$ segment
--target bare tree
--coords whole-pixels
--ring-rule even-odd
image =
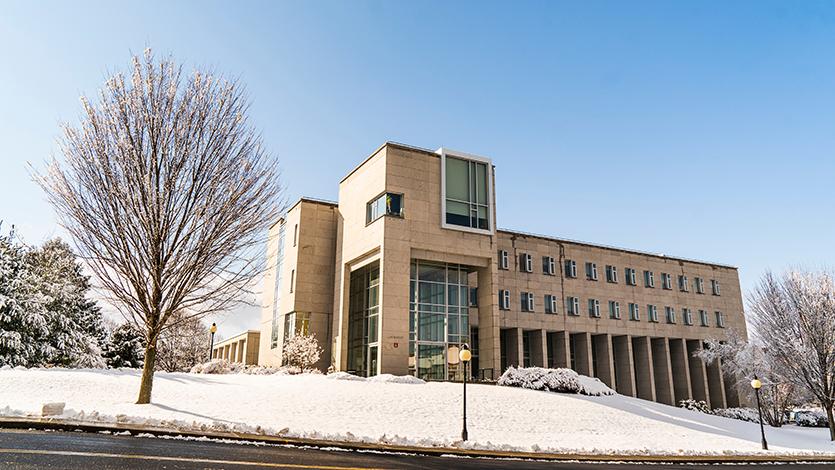
[[[815,397],[826,412],[829,421],[830,437],[835,442],[835,423],[833,419],[833,404],[835,400],[835,282],[830,274],[791,271],[778,279],[768,272],[749,298],[750,320],[756,337],[767,349],[770,356],[774,357],[782,376]]]
[[[157,346],[157,364],[156,369],[171,372],[187,372],[194,366],[205,361],[210,346],[209,329],[201,319],[192,317],[182,320],[178,318],[181,314],[177,314],[170,322],[168,328],[160,335]]]
[[[199,71],[186,76],[171,58],[157,61],[148,49],[142,57],[134,55],[129,78],[117,73],[106,82],[95,105],[82,97],[83,113],[77,127],[65,124],[59,146],[65,162],[52,161],[46,174],[35,176],[59,214],[60,222],[73,237],[79,252],[96,276],[100,288],[126,317],[143,328],[146,339],[145,360],[137,404],[150,403],[157,342],[176,314],[187,320],[230,308],[242,301],[263,265],[262,249],[268,227],[280,212],[281,201],[276,162],[263,148],[261,137],[248,122],[248,103],[240,84]]]

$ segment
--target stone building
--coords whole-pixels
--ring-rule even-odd
[[[265,280],[259,364],[280,365],[282,342],[300,332],[315,334],[325,350],[319,368],[332,367],[362,375],[409,374],[432,380],[459,380],[463,373],[456,354],[462,342],[473,345],[472,376],[485,379],[496,378],[510,365],[566,367],[598,378],[621,393],[671,404],[685,398],[703,399],[715,407],[739,405],[738,394],[718,364],[707,365],[692,355],[708,337],[724,337],[727,327],[746,331],[737,269],[733,267],[496,228],[494,168],[490,159],[442,148],[434,151],[387,142],[340,181],[338,203],[302,198],[271,228],[267,254],[270,268]]]

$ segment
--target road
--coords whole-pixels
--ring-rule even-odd
[[[107,435],[76,432],[49,432],[0,429],[0,468],[8,470],[52,469],[59,470],[110,470],[139,469],[200,470],[316,469],[335,470],[400,469],[497,469],[626,470],[653,467],[663,470],[694,469],[694,465],[669,465],[586,463],[566,462],[562,463],[513,460],[457,458],[306,448],[287,446],[261,445]],[[779,469],[815,470],[832,467],[832,463],[818,465],[780,464]],[[749,470],[760,466],[748,464],[743,469]]]

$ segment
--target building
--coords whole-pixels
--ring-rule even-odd
[[[258,364],[260,343],[260,331],[254,330],[249,330],[225,340],[220,341],[213,345],[211,353],[212,359],[223,359],[229,362],[241,363],[247,365],[253,365]]]
[[[302,198],[271,228],[262,322],[261,365],[280,365],[282,342],[299,332],[316,334],[325,351],[319,365],[369,376],[381,373],[412,374],[431,380],[460,380],[462,371],[456,355],[461,342],[473,345],[472,374],[479,378],[496,378],[510,365],[569,367],[583,374],[595,376],[621,393],[671,404],[686,398],[702,399],[714,406],[737,406],[740,399],[718,364],[707,365],[691,355],[710,337],[723,337],[727,327],[746,331],[737,269],[733,267],[496,228],[494,167],[489,159],[443,148],[433,151],[387,142],[341,180],[338,203]]]

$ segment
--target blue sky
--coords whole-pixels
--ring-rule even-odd
[[[740,266],[743,291],[750,289],[766,269],[781,270],[798,264],[815,268],[835,265],[835,197],[832,190],[835,173],[835,3],[829,2],[352,2],[5,2],[0,26],[0,218],[32,244],[61,233],[52,210],[28,176],[27,161],[38,167],[54,151],[59,122],[77,119],[80,94],[94,94],[108,73],[126,68],[131,54],[149,46],[191,66],[206,66],[244,81],[252,98],[252,118],[281,164],[288,197],[309,196],[336,199],[338,180],[387,139],[433,149],[442,146],[491,157],[496,165],[498,226]],[[224,319],[229,329],[257,324],[252,312]]]

